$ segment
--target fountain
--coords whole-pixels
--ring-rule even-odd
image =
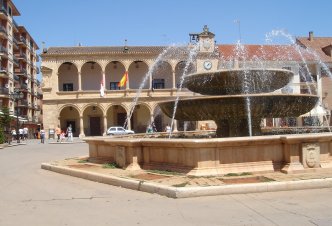
[[[191,121],[214,120],[218,127],[216,133],[216,137],[231,137],[248,136],[251,129],[253,135],[261,135],[260,126],[262,118],[297,117],[311,110],[316,104],[318,100],[318,96],[310,94],[279,94],[265,93],[274,91],[287,85],[291,80],[293,76],[293,72],[283,69],[254,69],[243,69],[221,70],[213,72],[198,73],[189,75],[184,78],[184,86],[190,90],[205,95],[213,95],[179,100],[177,104],[177,110],[175,114],[175,120]],[[171,118],[172,118],[175,101],[168,101],[159,104],[164,113]],[[245,92],[243,89],[243,81],[247,78],[248,82]],[[249,110],[246,109],[248,98],[250,102]],[[250,112],[251,126],[247,119]]]
[[[332,137],[331,133],[307,134],[272,135],[261,136],[261,122],[263,118],[297,117],[308,112],[315,106],[320,98],[314,94],[285,94],[274,92],[287,86],[294,76],[293,72],[285,69],[267,68],[263,64],[258,68],[246,66],[246,58],[236,55],[241,61],[242,67],[213,70],[182,76],[180,88],[184,87],[195,93],[191,98],[184,98],[178,95],[175,100],[158,103],[164,113],[171,118],[183,121],[197,121],[214,120],[217,125],[216,138],[185,138],[160,137],[153,138],[140,135],[125,137],[114,138],[102,137],[98,138],[94,137],[84,139],[89,145],[89,161],[96,162],[115,162],[125,170],[152,169],[177,171],[196,176],[207,176],[246,172],[269,172],[280,171],[286,173],[290,173],[327,168],[332,168]],[[205,53],[197,58],[202,62],[208,57]],[[153,71],[149,71],[144,81],[149,77]],[[191,53],[188,62],[192,57],[195,53]],[[134,100],[134,107],[139,95]],[[210,34],[202,32],[203,35]]]

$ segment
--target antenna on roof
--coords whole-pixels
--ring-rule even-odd
[[[234,23],[237,23],[238,27],[239,43],[240,42],[241,44],[241,27],[240,20],[236,19],[238,20],[234,20]]]
[[[127,39],[125,39],[125,43],[123,51],[125,53],[127,53],[129,49],[127,45]]]
[[[42,45],[42,51],[43,53],[47,53],[47,48],[45,46],[45,42],[43,40]]]

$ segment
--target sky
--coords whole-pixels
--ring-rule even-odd
[[[189,33],[201,33],[204,25],[208,25],[210,31],[214,33],[217,44],[235,44],[241,37],[241,42],[245,44],[266,44],[266,35],[275,30],[281,30],[293,36],[307,36],[309,31],[313,31],[315,37],[322,36],[332,36],[332,23],[331,16],[332,0],[236,0],[115,0],[12,0],[22,15],[14,18],[19,25],[24,25],[41,49],[43,41],[47,47],[62,46],[77,46],[79,42],[84,46],[122,46],[126,38],[129,46],[142,46],[184,44],[189,42]],[[274,38],[273,42],[289,42],[286,38],[279,36]]]

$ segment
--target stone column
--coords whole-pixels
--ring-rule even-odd
[[[129,117],[130,117],[129,113],[127,113],[127,126],[128,130],[131,130],[131,121]]]
[[[85,137],[84,130],[83,116],[78,117],[80,118],[80,132],[79,136],[80,138]]]
[[[103,69],[102,74],[102,81],[104,88],[105,91],[106,89],[106,82],[105,75],[106,77],[105,72]]]
[[[103,122],[104,126],[104,129],[103,136],[106,136],[107,134],[107,128],[108,130],[107,125],[107,115],[105,115],[103,116],[104,120]]]
[[[175,89],[176,87],[175,74],[175,70],[172,70],[172,88]]]
[[[130,89],[129,84],[130,78],[129,77],[129,73],[128,69],[126,69],[127,75],[127,81],[126,86],[126,90]]]
[[[173,132],[178,132],[177,121],[178,120],[174,120],[173,123]]]
[[[81,82],[82,84],[81,79],[81,73],[79,70],[78,75],[78,91],[82,91],[82,85]]]

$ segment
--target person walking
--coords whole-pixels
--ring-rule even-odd
[[[73,136],[72,127],[70,123],[69,125],[66,132],[68,137],[67,136],[67,141],[70,140],[68,141],[73,142]]]
[[[28,129],[29,128],[25,127],[23,129],[23,136],[24,140],[27,140],[28,138]]]
[[[44,144],[45,140],[45,131],[43,127],[40,129],[40,135],[41,143]]]
[[[56,129],[57,141],[58,143],[61,139],[60,140],[61,133],[61,129],[59,125],[58,125]]]

